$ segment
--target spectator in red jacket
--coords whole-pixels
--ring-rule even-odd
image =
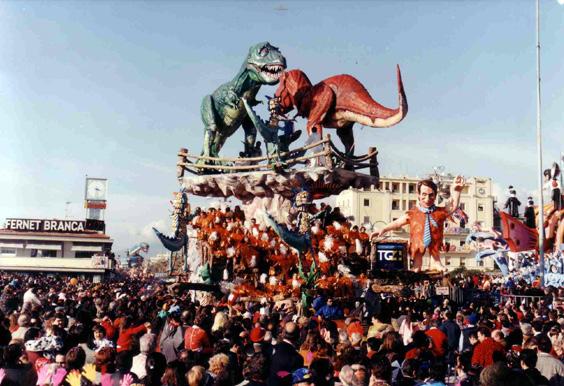
[[[117,329],[111,319],[106,315],[105,314],[100,322],[100,325],[104,328],[105,332],[105,337],[109,340],[114,340],[116,331]]]
[[[485,367],[491,365],[494,361],[494,353],[498,352],[503,354],[504,350],[503,346],[490,337],[490,332],[488,328],[484,327],[480,327],[477,332],[478,342],[474,348],[474,351],[472,357],[472,365],[475,366]]]
[[[119,333],[116,345],[117,352],[128,351],[132,349],[133,337],[138,334],[145,333],[151,326],[149,322],[133,327],[131,325],[131,317],[126,317],[121,320],[120,326]]]
[[[431,325],[430,329],[425,333],[430,339],[432,343],[432,347],[431,350],[434,356],[438,358],[442,358],[446,355],[447,341],[448,339],[446,334],[438,328],[439,326],[439,321],[435,319],[431,321]]]
[[[187,328],[184,335],[184,342],[186,350],[196,352],[211,353],[212,349],[209,338],[206,331],[203,327],[205,317],[201,313],[195,317],[193,326]]]

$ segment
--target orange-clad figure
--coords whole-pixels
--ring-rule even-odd
[[[419,203],[417,207],[411,209],[402,216],[380,230],[376,230],[371,236],[371,238],[379,237],[389,231],[398,229],[406,225],[410,226],[409,254],[414,261],[413,269],[417,271],[422,269],[423,256],[427,253],[431,256],[430,262],[432,266],[429,268],[438,268],[444,271],[444,267],[440,260],[440,254],[439,250],[443,242],[443,235],[444,223],[459,206],[461,192],[465,185],[465,179],[461,176],[457,176],[454,180],[452,186],[452,200],[448,202],[445,207],[439,207],[435,206],[435,202],[437,194],[437,186],[432,180],[428,179],[418,182],[416,188]]]

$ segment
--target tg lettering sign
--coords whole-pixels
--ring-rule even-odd
[[[387,243],[384,242],[376,244],[376,250],[374,255],[374,268],[380,270],[401,270],[405,269],[405,262],[407,254],[405,243],[389,242]]]
[[[383,261],[401,261],[402,259],[402,254],[400,250],[378,250],[377,252],[378,256],[378,260]]]

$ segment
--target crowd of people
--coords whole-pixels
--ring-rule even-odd
[[[545,385],[564,386],[564,293],[551,287],[541,290],[521,279],[474,274],[457,276],[396,272],[392,276],[397,282],[388,286],[371,277],[371,243],[366,229],[353,225],[335,208],[307,204],[311,217],[301,215],[294,225],[296,231],[303,232],[304,219],[312,247],[300,257],[285,244],[272,229],[246,216],[240,208],[196,210],[190,223],[197,234],[201,265],[213,272],[219,266],[223,274],[223,293],[205,292],[180,282],[170,284],[142,274],[138,269],[115,273],[101,283],[58,275],[0,274],[0,386],[22,385],[119,386],[143,385],[190,386],[444,386]],[[513,294],[535,295],[519,298]],[[424,214],[429,218],[434,207]]]
[[[0,277],[0,385],[161,385],[200,386],[257,385],[279,386],[298,385],[342,386],[484,385],[513,384],[554,386],[564,384],[564,312],[555,290],[548,289],[530,303],[497,302],[489,294],[501,290],[506,294],[511,291],[485,276],[461,277],[454,279],[458,286],[483,292],[486,296],[472,296],[455,302],[433,294],[433,287],[440,284],[429,280],[412,284],[396,295],[381,293],[367,278],[367,286],[355,297],[335,299],[329,291],[319,290],[310,308],[299,314],[296,303],[289,299],[275,301],[266,299],[230,301],[227,293],[205,304],[196,301],[192,292],[183,290],[181,284],[168,284],[148,278],[122,276],[100,283],[59,276],[28,276],[4,273]]]

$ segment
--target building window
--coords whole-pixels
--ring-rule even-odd
[[[395,193],[399,192],[400,186],[400,184],[398,183],[392,183],[391,189],[392,193]]]
[[[90,258],[96,253],[94,252],[89,252],[81,251],[77,251],[75,255],[76,258]]]
[[[365,198],[363,201],[364,205],[364,207],[366,207],[370,206],[370,200]]]
[[[461,202],[459,205],[460,209],[464,211],[465,209],[465,203]]]
[[[478,204],[478,210],[479,212],[483,212],[484,211],[484,207],[483,204]]]
[[[447,256],[445,258],[445,265],[447,265],[447,266],[451,264],[450,262],[450,258],[451,257]]]
[[[478,266],[483,267],[484,265],[484,261],[482,260],[478,262]]]
[[[416,193],[416,184],[412,183],[411,182],[408,186],[408,192],[412,194]]]
[[[364,216],[363,220],[363,224],[369,224],[370,222],[370,217],[368,216]]]
[[[399,210],[400,208],[400,200],[395,199],[397,200],[392,200],[392,210]]]
[[[0,249],[0,254],[2,255],[11,256],[15,256],[16,254],[16,249],[14,248],[4,248],[4,247]]]
[[[43,257],[56,257],[57,255],[57,251],[55,250],[45,250],[31,249],[30,255],[35,258],[36,257],[40,258]]]
[[[459,266],[461,267],[465,267],[465,261],[462,259],[461,258]]]
[[[460,240],[459,243],[459,244],[461,247],[465,245],[465,241],[464,240]]]
[[[409,208],[407,209],[412,209],[416,207],[417,203],[416,200],[409,200]]]

